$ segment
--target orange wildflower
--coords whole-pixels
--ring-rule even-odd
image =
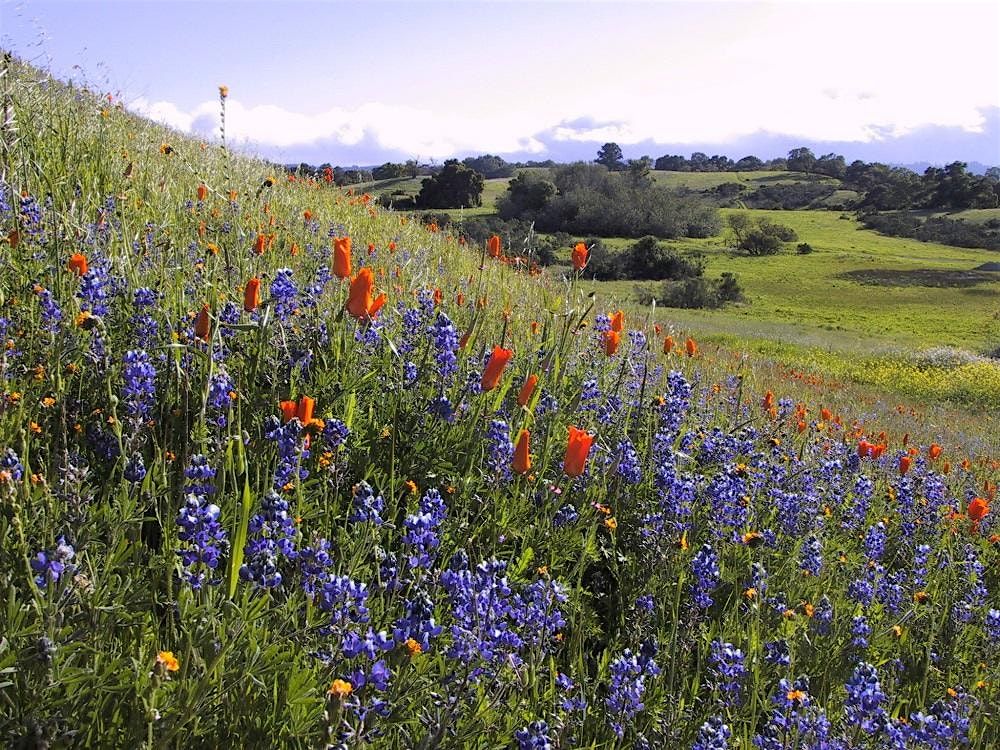
[[[244,310],[247,312],[252,312],[260,305],[260,279],[257,277],[253,277],[247,283],[244,290]]]
[[[502,246],[500,237],[496,235],[492,235],[487,241],[487,251],[490,257],[496,258],[500,257]]]
[[[619,310],[612,315],[610,324],[612,331],[620,333],[624,330],[624,315],[623,311]]]
[[[306,396],[301,396],[296,409],[296,415],[301,423],[305,425],[312,420],[315,402],[313,398]]]
[[[589,253],[587,246],[582,242],[576,244],[571,254],[572,264],[575,271],[581,271],[586,267]]]
[[[311,221],[313,217],[313,212],[312,214],[311,210],[306,209],[303,213],[303,217],[305,222],[307,222]]]
[[[685,343],[685,347],[687,356],[692,357],[696,356],[698,352],[698,346],[694,339],[690,337],[688,337]]]
[[[772,391],[768,390],[765,395],[762,401],[762,409],[765,411],[769,411],[773,407],[774,403],[774,396]]]
[[[531,468],[532,464],[530,452],[530,431],[523,429],[519,432],[513,456],[512,467],[515,472],[522,475],[527,473]]]
[[[665,337],[663,345],[663,353],[669,355],[673,349],[675,345],[674,339],[669,335]]]
[[[342,701],[348,697],[353,691],[353,687],[350,682],[340,679],[335,679],[332,683],[327,693],[340,701]]]
[[[210,308],[208,304],[204,304],[197,317],[194,331],[197,338],[207,341],[211,332],[211,325],[209,313]]]
[[[495,345],[481,377],[481,387],[484,392],[489,391],[497,386],[504,371],[514,352]]]
[[[442,305],[443,300],[443,293],[439,288],[435,288],[433,295],[433,300],[436,306]]]
[[[532,396],[538,381],[538,376],[535,374],[530,374],[525,380],[521,388],[517,397],[517,403],[523,407],[527,405]]]
[[[372,270],[368,266],[360,269],[358,273],[351,281],[348,300],[346,304],[347,311],[358,320],[367,320],[374,316],[385,302],[386,297],[383,293],[373,301],[372,294],[374,283],[374,278]]]
[[[912,460],[909,455],[904,455],[900,457],[898,467],[900,475],[905,475],[908,471],[911,465]]]
[[[208,189],[206,185],[200,184],[197,188],[196,192],[198,201],[202,201],[206,200],[208,193]]]
[[[263,254],[267,248],[267,236],[263,234],[258,234],[256,238],[254,246],[254,250],[255,254],[259,256]]]
[[[603,335],[603,343],[605,354],[609,357],[615,354],[620,344],[620,333],[612,329],[604,332]]]
[[[283,422],[287,422],[298,416],[298,403],[292,400],[284,400],[279,402],[279,406],[282,413]]]
[[[349,237],[335,238],[334,242],[333,273],[340,279],[350,278],[352,274],[351,251],[351,238]]]
[[[68,270],[69,270],[79,276],[87,275],[89,268],[87,258],[83,253],[74,253],[71,257],[68,263]]]
[[[978,497],[969,502],[967,509],[967,514],[970,520],[976,525],[989,513],[990,509],[989,502],[984,498]]]
[[[156,662],[157,666],[166,672],[174,672],[178,671],[180,667],[178,659],[175,656],[172,651],[161,651],[157,653]]]
[[[574,426],[570,426],[564,463],[564,472],[571,477],[576,477],[582,474],[585,468],[588,456],[594,440],[594,436]]]
[[[939,444],[933,443],[928,447],[928,455],[931,460],[937,459],[941,454],[943,449]]]

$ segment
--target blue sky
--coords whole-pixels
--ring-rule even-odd
[[[958,3],[764,3],[374,2],[0,2],[0,43],[62,77],[85,77],[95,86],[121,93],[130,108],[202,137],[212,137],[217,128],[217,85],[229,85],[228,136],[248,149],[275,160],[370,164],[413,157],[426,161],[486,152],[524,159],[592,158],[597,146],[610,139],[621,144],[626,155],[704,152],[772,157],[801,144],[854,157],[906,163],[966,160],[1000,165],[1000,3]]]

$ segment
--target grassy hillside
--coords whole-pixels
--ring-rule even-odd
[[[884,747],[890,736],[917,748],[929,734],[957,747],[992,747],[1000,737],[996,536],[997,431],[973,412],[919,404],[746,352],[743,340],[724,347],[694,340],[659,311],[618,312],[603,291],[591,296],[576,276],[529,273],[499,251],[470,246],[321,181],[277,179],[264,164],[134,118],[99,93],[71,89],[15,63],[0,69],[11,116],[3,127],[0,199],[0,530],[0,742],[7,747],[581,748]],[[833,236],[816,255],[847,253]],[[931,261],[898,253],[896,265]]]

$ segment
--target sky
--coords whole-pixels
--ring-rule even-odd
[[[248,151],[283,163],[377,164],[414,158],[426,163],[487,152],[513,160],[591,159],[604,141],[618,142],[627,158],[691,152],[772,158],[803,144],[820,153],[896,163],[944,163],[957,160],[1000,166],[1000,2],[589,2],[196,2],[0,1],[0,46],[56,74],[117,93],[131,110],[203,138],[218,135],[218,84],[228,85],[227,139]]]

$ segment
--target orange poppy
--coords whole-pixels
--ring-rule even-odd
[[[203,201],[207,198],[208,192],[208,188],[204,184],[200,184],[197,188],[197,198],[199,201]]]
[[[696,356],[698,352],[698,346],[693,338],[688,337],[685,343],[685,345],[687,356],[692,357]]]
[[[538,381],[538,376],[535,374],[530,374],[525,380],[519,392],[517,399],[518,404],[523,407],[527,405],[532,396]]]
[[[574,270],[581,271],[586,267],[589,253],[587,246],[583,243],[577,243],[573,249],[571,258]]]
[[[587,432],[574,426],[570,426],[564,463],[564,472],[571,477],[577,477],[583,473],[589,453],[595,438]]]
[[[901,476],[906,474],[910,468],[912,460],[909,455],[904,455],[900,457],[898,466],[899,472]]]
[[[611,330],[618,333],[622,332],[624,325],[624,312],[618,309],[613,315],[610,322]]]
[[[287,422],[298,416],[299,405],[294,400],[283,400],[278,403],[282,413],[283,421]]]
[[[933,443],[928,447],[928,455],[931,460],[935,460],[942,454],[942,448],[939,444]]]
[[[981,497],[977,497],[970,501],[967,508],[967,514],[969,518],[974,524],[978,524],[990,511],[990,506],[987,500]]]
[[[254,250],[255,254],[259,256],[263,254],[267,248],[267,236],[263,234],[258,234],[256,238],[254,246]]]
[[[311,397],[305,396],[301,396],[297,405],[296,414],[300,422],[304,425],[310,422],[312,419],[315,401]]]
[[[495,345],[481,377],[481,387],[483,391],[489,391],[497,386],[503,373],[513,354],[513,351]]]
[[[87,275],[89,268],[87,258],[83,253],[74,253],[71,257],[68,263],[68,269],[72,272],[79,276]]]
[[[762,407],[764,411],[769,411],[773,407],[774,403],[774,396],[772,391],[768,390],[765,395],[762,401]]]
[[[605,354],[610,357],[616,353],[620,343],[620,333],[612,329],[604,332],[603,335],[603,343]]]
[[[442,291],[438,288],[436,288],[433,293],[433,300],[436,306],[440,306],[443,301],[443,295]]]
[[[513,470],[519,474],[526,474],[531,468],[532,464],[530,452],[530,433],[527,429],[522,429],[519,434],[515,447],[512,464]]]
[[[313,217],[313,212],[312,214],[311,210],[306,209],[303,213],[303,217],[305,222],[307,222],[311,221]]]
[[[349,237],[336,238],[334,242],[333,273],[340,279],[350,278],[352,274],[351,249],[351,238]]]
[[[244,290],[244,310],[247,312],[252,312],[260,305],[260,279],[256,277],[252,277],[247,283]]]
[[[366,320],[374,316],[386,301],[386,294],[380,294],[378,298],[373,301],[372,294],[374,283],[374,278],[372,270],[368,266],[360,269],[358,273],[351,281],[348,300],[346,304],[347,311],[358,320]]]
[[[197,338],[207,341],[211,332],[211,328],[209,312],[210,309],[208,304],[204,304],[201,309],[197,317],[194,331]]]
[[[374,243],[368,243],[367,248],[367,250],[369,255],[374,255],[376,251],[376,247]]]
[[[667,335],[664,340],[663,349],[664,354],[670,354],[674,347],[675,343],[671,335]]]
[[[830,421],[833,415],[830,410],[824,407],[825,408],[821,408],[821,417],[823,421]]]
[[[500,257],[502,245],[500,237],[496,235],[492,235],[487,241],[487,251],[490,257],[496,258]]]

